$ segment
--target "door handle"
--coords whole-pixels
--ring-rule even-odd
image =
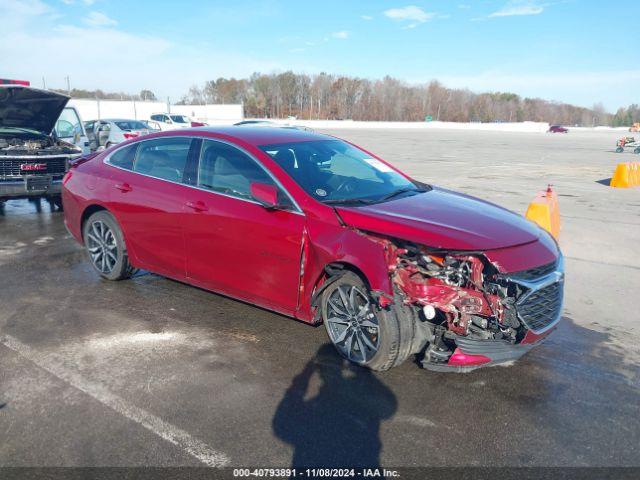
[[[203,212],[208,210],[207,206],[201,201],[196,201],[194,202],[190,201],[186,203],[186,206],[198,212]]]
[[[117,183],[119,184],[115,184],[114,187],[124,193],[126,193],[132,191],[132,187],[127,183]]]

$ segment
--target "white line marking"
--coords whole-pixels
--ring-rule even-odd
[[[11,336],[6,335],[2,339],[1,344],[14,351],[37,366],[93,398],[127,418],[137,423],[163,439],[177,446],[206,465],[212,467],[222,467],[228,465],[230,460],[226,454],[214,450],[208,445],[193,437],[187,432],[136,406],[109,391],[101,384],[85,379],[81,375],[65,367],[64,360],[53,354],[43,355]]]

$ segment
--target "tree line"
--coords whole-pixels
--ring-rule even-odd
[[[376,80],[322,73],[315,75],[300,74],[288,71],[281,73],[265,74],[255,73],[248,78],[220,78],[208,81],[203,86],[193,85],[178,104],[210,104],[243,103],[246,117],[317,119],[346,119],[372,121],[423,121],[429,117],[433,120],[460,122],[511,122],[532,121],[584,126],[603,125],[625,125],[637,120],[638,106],[621,109],[614,115],[608,113],[600,103],[591,109],[537,98],[525,98],[513,93],[474,93],[467,89],[449,89],[436,80],[424,85],[411,85],[389,76]]]

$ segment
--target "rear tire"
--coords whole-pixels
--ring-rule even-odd
[[[617,153],[622,153],[624,151],[623,147],[617,147],[615,151]]]
[[[135,271],[129,262],[126,246],[122,232],[114,217],[106,211],[99,211],[90,216],[86,221],[83,227],[83,238],[89,259],[94,269],[104,278],[115,281],[129,278]]]
[[[414,330],[413,319],[399,315],[400,310],[392,306],[387,309],[379,309],[373,300],[366,284],[357,274],[347,270],[342,276],[323,291],[320,304],[323,321],[330,339],[340,354],[352,362],[376,371],[383,371],[400,364],[409,356],[413,340]]]

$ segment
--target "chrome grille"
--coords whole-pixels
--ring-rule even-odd
[[[521,320],[527,327],[535,332],[544,330],[557,320],[561,313],[563,298],[563,281],[558,281],[547,286],[531,292],[525,295],[522,300],[517,303],[517,312]]]
[[[23,177],[27,175],[58,175],[62,176],[66,172],[67,164],[67,157],[63,156],[59,157],[39,158],[35,158],[31,157],[27,158],[14,157],[8,158],[0,156],[0,178],[19,177]],[[21,171],[20,166],[24,164],[31,164],[34,163],[42,163],[47,165],[46,170],[30,171]]]
[[[564,276],[564,261],[561,255],[558,260],[549,264],[523,271],[511,273],[506,277],[509,281],[517,284],[520,291],[515,304],[518,317],[524,325],[535,333],[541,333],[553,327],[560,319],[562,313]]]

